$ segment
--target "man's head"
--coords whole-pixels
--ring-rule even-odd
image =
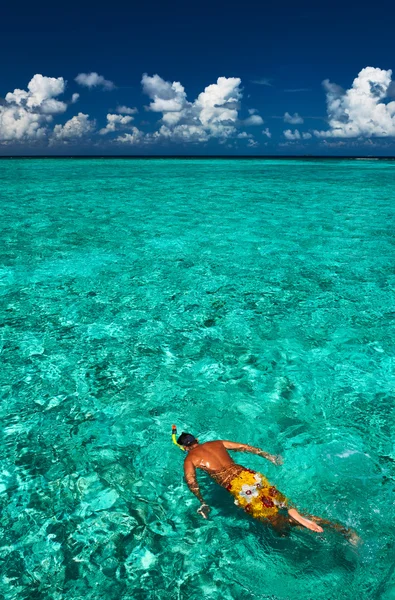
[[[191,434],[183,432],[182,432],[177,441],[179,445],[184,447],[187,451],[197,444],[198,444],[198,440]]]

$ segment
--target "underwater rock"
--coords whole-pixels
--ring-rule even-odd
[[[120,495],[113,489],[107,489],[102,492],[99,496],[95,498],[90,502],[90,506],[93,511],[97,511],[104,510],[111,508],[116,502]]]

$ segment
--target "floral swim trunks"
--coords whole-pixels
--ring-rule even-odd
[[[259,519],[270,519],[274,517],[278,514],[279,509],[287,507],[287,498],[282,494],[273,486],[269,482],[262,474],[249,469],[243,469],[239,474],[234,477],[226,487],[235,499],[235,504],[241,507],[254,518]]]

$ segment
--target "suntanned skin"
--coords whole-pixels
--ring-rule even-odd
[[[206,519],[210,509],[205,503],[200,491],[196,476],[196,469],[202,469],[212,476],[216,475],[220,472],[232,466],[237,466],[227,451],[247,452],[261,456],[274,464],[279,465],[283,463],[281,457],[272,455],[258,448],[244,444],[223,440],[216,440],[218,441],[207,442],[203,444],[196,443],[190,446],[183,446],[188,453],[184,463],[184,469],[185,477],[188,487],[201,503],[198,512]],[[321,519],[314,517],[307,518],[299,514],[296,509],[292,508],[288,510],[290,524],[294,522],[306,528],[316,532],[323,532],[322,528],[318,523],[326,524],[336,527],[337,526]],[[216,480],[221,484],[217,476]]]

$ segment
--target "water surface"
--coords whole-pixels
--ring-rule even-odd
[[[394,599],[395,423],[394,410],[395,164],[381,161],[89,160],[4,160],[0,164],[1,421],[3,425],[0,491],[1,506],[0,597],[9,600],[135,600],[268,599],[273,600]],[[278,468],[255,456],[237,456],[244,465],[260,470],[302,509],[357,529],[364,542],[357,550],[336,534],[295,531],[284,539],[237,510],[227,493],[200,476],[202,491],[213,510],[207,523],[196,514],[197,503],[182,481],[183,454],[169,442],[172,422],[204,441],[221,437],[253,444],[284,456],[284,465]]]

